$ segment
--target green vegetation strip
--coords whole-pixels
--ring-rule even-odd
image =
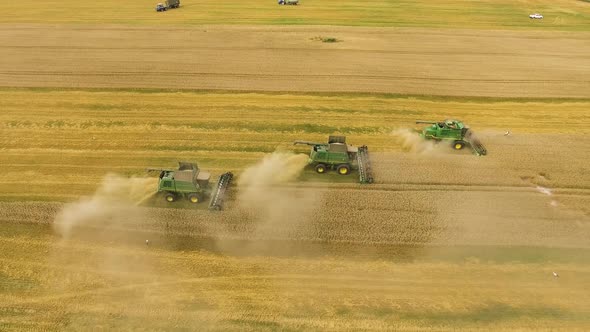
[[[90,1],[62,0],[58,6],[52,1],[21,0],[7,3],[4,7],[5,11],[12,14],[3,17],[3,23],[35,23],[92,25],[101,24],[119,24],[141,26],[188,26],[222,24],[255,25],[322,25],[388,27],[421,27],[487,29],[520,29],[590,31],[590,7],[583,1],[561,0],[540,0],[535,2],[503,0],[482,0],[478,1],[462,0],[369,0],[365,1],[351,0],[332,1],[312,0],[302,0],[298,6],[279,6],[276,1],[244,0],[240,1],[220,2],[216,0],[183,0],[180,8],[158,13],[155,10],[155,2],[132,0],[123,2],[114,0]],[[536,11],[544,15],[544,20],[530,20],[528,15]]]
[[[455,96],[433,95],[410,94],[388,93],[356,92],[311,92],[295,91],[283,92],[277,91],[231,90],[197,89],[179,89],[157,88],[71,88],[61,87],[57,88],[53,87],[0,87],[0,92],[17,92],[21,91],[38,92],[100,92],[121,93],[126,92],[140,94],[173,94],[177,93],[201,95],[213,94],[220,95],[238,95],[243,94],[273,96],[307,96],[352,98],[353,97],[370,97],[382,99],[413,99],[427,101],[449,101],[480,103],[513,102],[520,103],[534,102],[543,103],[586,102],[590,102],[590,96],[585,98],[553,97],[549,98],[541,96],[539,97],[500,97],[478,96]]]

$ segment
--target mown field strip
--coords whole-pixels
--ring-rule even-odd
[[[398,93],[402,94],[456,96],[588,98],[590,69],[586,63],[590,34],[586,31],[577,33],[549,31],[540,32],[490,31],[479,33],[467,30],[413,29],[360,29],[329,27],[282,28],[264,27],[205,27],[157,29],[132,29],[121,27],[106,30],[100,27],[81,28],[60,25],[23,29],[19,26],[0,26],[0,47],[6,59],[0,65],[0,87],[134,88],[157,88],[274,91]],[[322,35],[330,35],[341,41],[327,44],[315,40]],[[167,49],[165,58],[161,56],[161,50],[148,48],[155,44]]]
[[[559,188],[550,196],[540,193],[534,185],[514,187],[456,186],[449,184],[399,184],[364,186],[346,184],[336,185],[303,184],[273,189],[275,198],[268,201],[265,210],[256,212],[240,198],[241,187],[233,187],[225,212],[218,214],[208,212],[203,208],[197,208],[180,204],[166,205],[160,196],[144,202],[145,206],[169,208],[142,210],[137,224],[128,225],[126,220],[121,220],[110,226],[104,225],[88,226],[98,231],[104,227],[127,234],[150,232],[150,238],[160,233],[223,239],[311,241],[340,241],[370,244],[380,243],[411,244],[445,243],[462,244],[507,244],[571,246],[583,247],[587,245],[585,224],[588,219],[588,190],[575,190],[575,195],[563,194]],[[52,223],[62,204],[14,202],[0,204],[0,219],[13,222],[30,223]],[[272,218],[274,209],[286,208],[293,205],[301,213],[280,219]],[[76,187],[70,187],[70,201],[75,200],[80,193]],[[24,196],[7,194],[4,198],[23,200]],[[29,193],[31,199],[43,194],[33,189]],[[41,192],[55,186],[38,184]],[[527,236],[522,235],[522,229],[527,229]],[[59,200],[61,196],[55,195],[52,200]],[[186,244],[192,249],[195,244]]]

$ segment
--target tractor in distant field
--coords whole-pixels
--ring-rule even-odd
[[[167,202],[171,203],[181,198],[185,198],[191,203],[196,204],[201,202],[210,197],[209,209],[214,210],[222,210],[225,194],[233,177],[232,173],[228,172],[221,175],[216,188],[211,188],[209,182],[211,175],[207,172],[201,171],[198,167],[196,163],[183,162],[179,162],[179,167],[177,170],[153,168],[148,168],[148,172],[159,172],[158,192],[164,194],[164,198]]]
[[[299,0],[278,0],[278,4],[281,5],[298,5]]]
[[[309,164],[314,168],[316,172],[321,174],[326,172],[330,169],[334,169],[339,175],[348,175],[353,168],[357,168],[359,173],[359,179],[360,183],[373,183],[373,176],[367,146],[356,147],[346,144],[346,137],[342,136],[329,136],[328,143],[320,143],[305,141],[295,141],[294,145],[302,144],[312,146],[309,159]]]
[[[421,137],[431,140],[442,141],[444,140],[452,142],[453,149],[460,150],[469,145],[477,156],[487,155],[487,150],[479,140],[467,126],[463,122],[456,120],[448,119],[441,122],[427,121],[416,121],[416,124],[431,124],[419,132]]]
[[[166,3],[158,3],[156,6],[156,11],[158,12],[167,11],[168,9],[172,9],[180,7],[180,0],[168,0],[164,2]]]

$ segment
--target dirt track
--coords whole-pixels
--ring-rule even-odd
[[[436,95],[519,97],[590,97],[590,67],[587,56],[590,52],[590,37],[587,33],[471,31],[452,30],[314,27],[213,27],[165,29],[145,28],[84,28],[35,25],[5,25],[0,28],[0,48],[4,57],[0,67],[0,87],[127,87],[291,91],[349,91]],[[323,43],[311,39],[318,36],[331,36],[342,41],[337,43]]]

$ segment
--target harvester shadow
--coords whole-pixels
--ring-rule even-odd
[[[201,202],[197,204],[192,203],[187,200],[180,200],[173,202],[167,202],[163,194],[161,193],[156,193],[140,202],[141,203],[137,205],[141,207],[152,208],[177,209],[203,210],[207,210],[208,204],[208,198],[205,202]]]
[[[352,170],[349,174],[345,175],[339,175],[334,171],[330,171],[324,174],[318,174],[312,167],[308,165],[300,175],[297,180],[301,182],[308,182],[331,183],[349,183],[351,184],[359,182],[359,174],[357,170]]]

